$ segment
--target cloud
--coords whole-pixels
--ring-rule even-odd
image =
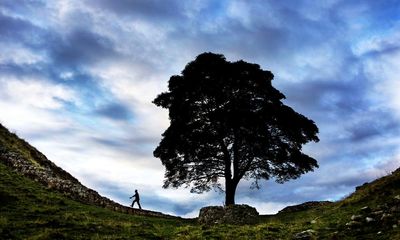
[[[116,54],[114,50],[113,43],[107,38],[98,34],[85,29],[76,29],[71,32],[64,35],[62,39],[55,39],[55,41],[51,43],[53,48],[51,52],[54,63],[60,65],[67,67],[75,67],[80,66],[83,64],[95,64],[104,61],[105,57],[106,59],[113,58]]]
[[[128,108],[121,104],[113,103],[103,106],[101,106],[97,111],[96,109],[96,113],[102,116],[117,120],[125,120],[130,119],[131,115],[131,114]]]
[[[36,80],[32,79],[23,80],[19,80],[7,78],[8,79],[2,78],[0,80],[4,88],[3,90],[2,90],[9,100],[19,104],[38,108],[49,109],[58,109],[62,108],[65,102],[76,103],[79,101],[76,95],[76,93],[71,90],[60,85],[55,85],[49,84],[45,81]]]
[[[0,3],[0,116],[0,121],[39,148],[53,161],[70,172],[85,184],[122,203],[129,204],[127,197],[135,186],[141,189],[145,204],[151,209],[193,217],[203,205],[222,205],[224,195],[213,192],[193,196],[188,189],[161,189],[164,167],[152,154],[169,122],[167,111],[156,107],[151,101],[160,93],[166,90],[169,77],[182,71],[186,64],[202,52],[211,51],[224,54],[230,61],[243,60],[260,64],[263,69],[270,70],[276,75],[272,84],[287,96],[285,103],[316,122],[320,130],[320,142],[305,146],[304,150],[319,161],[320,169],[282,185],[266,181],[260,191],[248,189],[250,182],[242,181],[237,192],[237,200],[257,207],[261,213],[272,213],[289,204],[312,200],[339,199],[353,190],[356,185],[383,175],[399,166],[399,134],[400,100],[397,93],[399,71],[397,66],[400,61],[398,7],[395,1],[354,1],[332,0],[320,2],[298,1],[295,5],[282,1],[189,1],[94,1],[90,0],[80,1],[41,1],[5,0]]]
[[[181,4],[177,1],[162,2],[154,0],[136,0],[132,1],[128,0],[114,1],[100,0],[95,1],[89,0],[88,3],[92,6],[98,7],[98,9],[105,9],[118,15],[123,15],[128,17],[137,18],[147,18],[152,21],[174,19],[180,19],[183,17],[181,9]]]

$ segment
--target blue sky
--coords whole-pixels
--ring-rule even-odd
[[[318,160],[320,168],[282,185],[264,181],[260,190],[250,190],[248,181],[241,182],[237,192],[237,202],[253,205],[262,213],[273,213],[288,205],[311,200],[337,200],[352,192],[355,186],[387,174],[400,166],[400,67],[400,1],[369,1],[335,0],[313,1],[252,1],[194,0],[190,1],[122,0],[62,0],[54,1],[24,0],[1,0],[0,7],[0,122],[34,145],[54,162],[77,177],[82,183],[123,204],[129,204],[129,197],[137,187],[141,194],[143,208],[184,216],[196,216],[200,207],[214,204],[221,205],[225,195],[213,191],[199,195],[190,193],[189,189],[162,189],[164,169],[160,161],[152,156],[152,150],[156,147],[169,123],[167,111],[156,107],[150,102],[160,93],[167,90],[167,81],[171,75],[177,74],[200,53],[209,51],[224,54],[229,61],[243,60],[260,64],[263,69],[272,71],[275,76],[273,85],[287,96],[285,103],[316,122],[320,130],[320,142],[307,145],[304,151]]]

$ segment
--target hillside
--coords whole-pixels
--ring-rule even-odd
[[[15,134],[8,131],[5,127],[0,124],[0,158],[3,163],[21,174],[41,183],[49,189],[53,189],[67,196],[72,199],[82,202],[99,206],[117,211],[139,215],[167,217],[172,217],[161,213],[145,210],[134,209],[123,206],[105,197],[101,196],[95,191],[84,186],[78,180],[46,158],[42,153],[25,141],[21,139]]]
[[[355,192],[345,199],[337,202],[308,203],[286,209],[275,215],[261,216],[255,225],[235,226],[222,224],[210,226],[197,224],[196,220],[182,219],[156,212],[132,210],[101,196],[93,190],[87,188],[71,175],[55,165],[33,147],[0,125],[0,239],[102,239],[106,238],[111,239],[400,239],[400,170],[357,188]]]

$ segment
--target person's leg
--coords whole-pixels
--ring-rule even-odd
[[[139,207],[139,209],[142,209],[139,201],[137,201],[137,203]]]

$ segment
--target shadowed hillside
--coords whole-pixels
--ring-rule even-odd
[[[123,206],[105,197],[101,196],[95,191],[84,186],[75,178],[67,172],[62,169],[49,160],[40,152],[15,134],[8,131],[5,127],[0,124],[0,158],[3,163],[21,174],[41,183],[49,189],[53,189],[64,194],[70,198],[78,201],[103,207],[117,211],[139,215],[148,215],[164,217],[173,217],[160,213],[151,211],[135,209]]]
[[[98,193],[81,185],[78,180],[48,160],[44,155],[0,125],[0,239],[102,239],[106,238],[111,239],[400,239],[400,169],[389,175],[357,188],[355,192],[345,199],[337,202],[312,202],[286,208],[276,215],[261,216],[253,225],[233,225],[222,224],[210,225],[198,224],[195,220],[181,219],[150,211],[131,210],[99,195]]]

